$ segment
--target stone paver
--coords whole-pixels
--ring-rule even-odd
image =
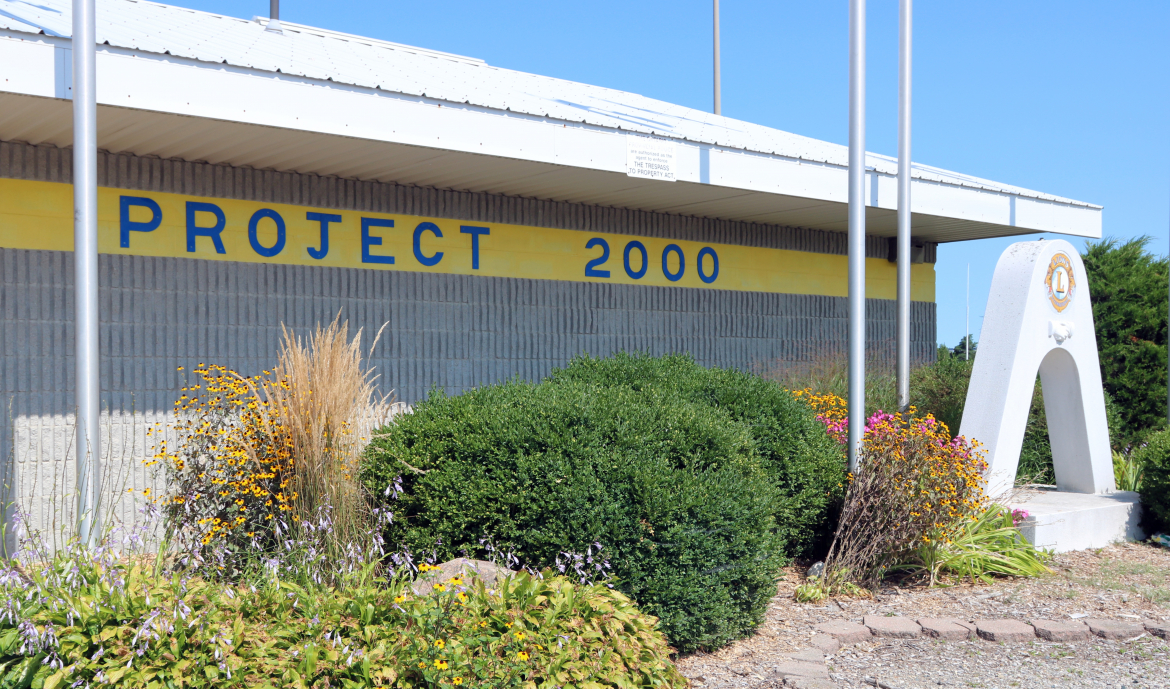
[[[919,637],[921,633],[920,625],[911,619],[897,616],[891,617],[866,615],[864,619],[864,625],[869,628],[873,636],[881,638],[913,639]]]
[[[1080,621],[1057,621],[1041,619],[1035,619],[1030,621],[1035,630],[1036,636],[1043,640],[1057,642],[1070,642],[1086,640],[1090,638],[1090,628]]]
[[[1111,640],[1125,640],[1135,638],[1146,632],[1144,626],[1140,624],[1122,622],[1114,620],[1092,619],[1084,619],[1092,633],[1099,637]]]
[[[842,646],[841,642],[831,635],[820,633],[813,636],[810,641],[811,646],[826,654],[834,654],[840,650]]]
[[[833,637],[843,644],[849,644],[860,643],[873,638],[872,634],[867,627],[843,620],[834,620],[814,625],[815,630]]]
[[[955,618],[923,618],[916,620],[922,629],[923,636],[945,640],[967,640],[975,636],[975,626]]]
[[[1024,642],[1033,640],[1035,636],[1035,631],[1033,627],[1021,621],[1010,619],[995,619],[991,620],[976,620],[975,624],[977,633],[979,637],[989,641],[1000,642]]]
[[[796,689],[837,689],[837,685],[832,681],[823,679],[802,677],[789,677],[784,680],[784,686]]]
[[[793,660],[778,663],[770,670],[765,679],[770,680],[781,680],[790,677],[803,677],[829,680],[828,667],[822,662],[810,662]]]
[[[817,649],[813,648],[809,648],[798,651],[783,653],[780,655],[784,658],[806,662],[821,663],[825,663],[825,658],[823,653]]]
[[[1153,635],[1163,639],[1170,639],[1170,623],[1164,622],[1157,623],[1151,622],[1146,622],[1145,627],[1146,631]]]

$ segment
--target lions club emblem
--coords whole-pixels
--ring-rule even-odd
[[[1065,253],[1056,253],[1051,259],[1045,280],[1050,301],[1057,312],[1062,312],[1071,301],[1075,288],[1075,282],[1071,260]]]

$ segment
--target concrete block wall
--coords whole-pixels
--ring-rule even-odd
[[[757,370],[780,363],[808,361],[845,348],[847,303],[844,298],[302,266],[217,262],[188,259],[102,255],[99,260],[103,409],[103,459],[111,517],[134,523],[144,487],[162,488],[159,478],[143,465],[153,446],[145,430],[167,420],[183,379],[176,369],[204,362],[226,365],[248,375],[273,365],[283,324],[302,334],[340,314],[369,341],[388,322],[372,358],[384,390],[394,389],[398,400],[414,403],[434,385],[450,393],[516,376],[535,381],[578,354],[607,355],[618,351],[689,352],[703,365]],[[103,185],[351,209],[412,213],[472,220],[619,232],[843,254],[843,234],[374,183],[105,154]],[[72,253],[0,249],[0,444],[5,482],[36,528],[48,529],[60,519],[72,473],[73,347]],[[67,181],[68,150],[0,142],[0,176]],[[894,302],[871,299],[867,306],[870,349],[881,358],[893,354]],[[935,350],[935,304],[914,303],[912,317],[912,358],[929,361]],[[871,237],[869,255],[883,258],[888,242]]]

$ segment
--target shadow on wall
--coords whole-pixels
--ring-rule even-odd
[[[410,272],[106,255],[99,256],[103,407],[103,457],[106,467],[123,466],[117,479],[136,496],[159,488],[141,466],[152,452],[146,430],[168,418],[185,382],[178,369],[215,362],[250,376],[274,365],[283,323],[302,335],[339,314],[370,334],[390,322],[370,362],[401,402],[416,403],[434,386],[450,394],[515,377],[537,381],[582,352],[601,358],[620,351],[691,354],[699,364],[752,371],[760,361],[804,361],[845,341],[845,299],[837,297],[582,283]],[[0,399],[5,414],[0,430],[4,479],[10,504],[17,500],[31,516],[26,527],[50,530],[68,520],[59,516],[73,461],[72,253],[0,249],[0,303],[6,306],[0,328]],[[893,301],[869,300],[867,326],[880,342],[893,337]],[[934,347],[935,304],[914,303],[913,330],[917,348]],[[139,505],[110,484],[109,504],[123,522],[132,523]]]
[[[4,532],[4,556],[14,554],[24,539],[35,534],[38,541],[56,551],[76,535],[77,514],[76,469],[76,426],[73,414],[6,417],[5,424],[13,430],[11,446],[7,450],[3,467]],[[103,530],[109,530],[115,543],[129,536],[131,527],[143,522],[142,515],[154,498],[165,491],[165,482],[160,471],[148,463],[153,454],[154,438],[146,436],[149,429],[163,427],[170,416],[157,413],[136,413],[132,409],[124,412],[102,412],[100,420],[102,452],[96,513]],[[162,538],[157,529],[145,537],[156,544]]]

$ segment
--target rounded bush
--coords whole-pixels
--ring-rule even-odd
[[[1149,533],[1170,531],[1170,430],[1164,430],[1152,434],[1144,445],[1135,450],[1132,459],[1144,472],[1141,485],[1141,499],[1143,510],[1143,528]]]
[[[594,541],[603,544],[619,588],[655,617],[680,651],[718,647],[753,630],[774,592],[777,570],[827,528],[826,512],[837,496],[843,472],[841,453],[809,409],[777,386],[739,372],[703,369],[688,358],[620,355],[606,361],[582,357],[538,384],[514,382],[480,388],[452,398],[436,391],[371,445],[363,477],[372,494],[381,496],[398,475],[405,491],[391,506],[395,515],[389,538],[417,553],[434,551],[441,560],[463,551],[479,553],[483,537],[514,551],[523,564],[537,568],[553,565],[563,551],[584,552]]]

